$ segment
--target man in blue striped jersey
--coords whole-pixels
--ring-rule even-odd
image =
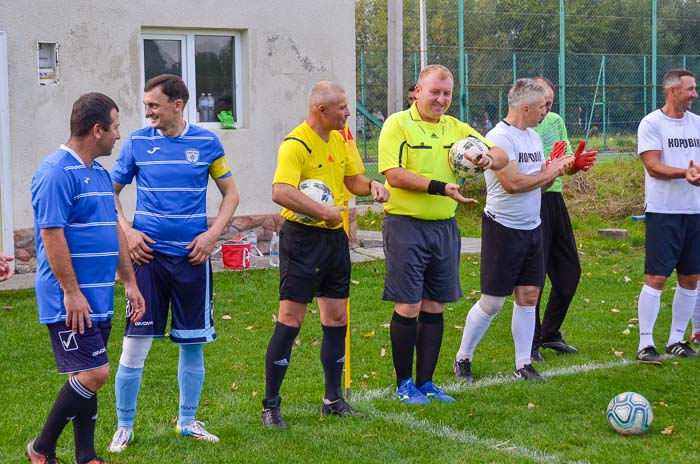
[[[71,375],[58,395],[40,435],[27,445],[27,456],[31,463],[55,463],[56,442],[68,422],[72,420],[75,440],[75,462],[96,464],[105,462],[95,454],[94,443],[95,422],[97,415],[97,391],[109,377],[109,366],[106,351],[113,313],[115,270],[123,281],[127,299],[132,310],[130,316],[131,322],[137,323],[144,313],[144,299],[139,291],[129,258],[127,243],[117,219],[112,183],[108,173],[95,158],[109,156],[119,135],[119,109],[112,99],[100,93],[89,93],[80,97],[73,106],[70,125],[71,135],[68,142],[42,162],[33,178],[31,187],[37,257],[36,292],[40,324],[47,324],[59,373]]]
[[[146,315],[138,322],[127,321],[122,353],[115,381],[118,428],[109,447],[110,452],[122,452],[133,438],[133,426],[144,363],[154,337],[164,337],[170,307],[172,311],[170,339],[180,346],[178,373],[180,396],[177,432],[184,436],[216,443],[219,438],[203,429],[203,423],[195,420],[204,379],[203,344],[216,340],[213,324],[213,295],[212,276],[209,258],[217,240],[232,217],[239,202],[239,195],[219,139],[210,131],[188,123],[182,116],[190,94],[182,79],[173,75],[160,75],[146,82],[144,94],[145,116],[151,120],[151,126],[138,130],[128,136],[112,171],[120,224],[125,231],[138,282],[146,301]],[[136,207],[132,226],[125,218],[119,198],[124,186],[135,178],[137,186]],[[211,175],[222,196],[218,214],[211,226],[207,225],[206,204],[207,183]]]

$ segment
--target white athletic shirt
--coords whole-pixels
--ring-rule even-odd
[[[523,230],[531,230],[540,225],[540,209],[542,192],[540,187],[528,192],[511,194],[505,191],[492,170],[486,170],[484,174],[487,188],[487,197],[484,212],[501,225],[509,228]],[[525,175],[534,175],[540,172],[544,163],[543,148],[542,142],[537,132],[529,128],[524,130],[516,128],[501,120],[491,131],[486,134],[486,138],[505,151],[511,161],[515,160],[518,164],[518,173]]]
[[[660,161],[667,165],[678,168],[687,168],[691,159],[696,165],[700,165],[700,116],[686,110],[684,117],[680,119],[669,118],[659,109],[645,116],[638,127],[638,154],[652,150],[661,152]],[[700,187],[696,187],[688,183],[685,179],[659,179],[651,177],[645,168],[645,211],[670,214],[700,214]]]

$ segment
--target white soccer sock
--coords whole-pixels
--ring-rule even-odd
[[[653,338],[653,330],[660,308],[660,304],[662,291],[653,288],[647,285],[643,285],[638,300],[638,312],[640,339],[638,351],[648,346],[655,346]]]
[[[674,296],[672,307],[672,322],[667,347],[683,340],[685,332],[697,299],[697,289],[687,289],[677,286]]]
[[[489,327],[491,322],[495,316],[490,316],[484,312],[477,301],[470,310],[466,318],[461,344],[456,356],[456,360],[473,359],[473,354],[476,347],[479,342],[483,337]]]
[[[696,301],[694,307],[691,318],[692,324],[692,329],[691,336],[699,332],[700,332],[700,298],[696,297]],[[700,282],[699,280],[696,291],[700,295]]]
[[[534,337],[535,321],[535,306],[521,306],[515,303],[513,309],[511,329],[515,347],[515,351],[516,369],[520,369],[526,364],[531,364],[531,358],[532,342]]]

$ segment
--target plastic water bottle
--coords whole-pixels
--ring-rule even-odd
[[[201,93],[198,104],[199,118],[199,122],[205,122],[207,117],[207,98],[205,94]]]
[[[279,267],[279,238],[276,232],[273,232],[270,244],[270,267]]]
[[[215,121],[214,116],[214,110],[215,102],[214,97],[210,94],[212,93],[208,93],[207,96],[207,121],[209,122],[213,122]]]
[[[250,257],[251,255],[250,267],[253,268],[257,267],[255,258],[259,256],[260,252],[257,246],[258,242],[257,240],[257,236],[255,233],[254,229],[250,229],[247,238],[250,245]]]

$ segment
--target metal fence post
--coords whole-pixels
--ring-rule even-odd
[[[460,88],[459,93],[459,102],[460,120],[465,122],[465,107],[466,103],[465,98],[465,69],[464,50],[465,46],[464,31],[464,0],[458,0],[458,41],[459,71],[459,84]]]
[[[566,124],[566,115],[566,59],[565,55],[566,53],[565,30],[565,7],[564,0],[559,0],[560,25],[559,32],[559,70],[558,68],[559,76],[559,113]]]

